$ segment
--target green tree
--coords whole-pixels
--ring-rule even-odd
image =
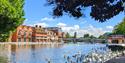
[[[84,38],[90,38],[90,35],[88,34],[84,34]]]
[[[24,0],[0,0],[0,42],[4,42],[9,40],[7,39],[11,36],[12,32],[14,32],[17,27],[22,24],[25,19],[23,16],[24,16],[24,9],[23,11]]]
[[[66,38],[71,38],[70,34],[67,32],[66,34]]]
[[[88,38],[95,39],[96,39],[96,37],[92,35]]]
[[[97,38],[101,39],[105,39],[105,36],[103,35],[101,35]]]
[[[112,32],[108,32],[104,33],[104,34],[99,36],[98,38],[101,39],[105,39],[109,36],[112,35]]]
[[[115,26],[113,30],[113,34],[124,34],[125,36],[125,17],[122,22]]]
[[[53,6],[54,7],[53,10],[53,15],[59,17],[57,16],[61,16],[65,14],[66,13],[70,15],[71,16],[78,18],[84,16],[84,14],[83,10],[88,7],[92,8],[91,9],[90,14],[91,17],[100,22],[102,22],[106,21],[106,20],[111,18],[117,15],[121,12],[125,11],[125,0],[47,0],[47,2],[48,4]]]

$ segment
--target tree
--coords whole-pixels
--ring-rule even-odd
[[[66,38],[70,38],[71,37],[69,33],[67,32],[66,34]]]
[[[0,0],[0,42],[3,42],[8,41],[9,36],[10,38],[11,33],[15,31],[18,26],[22,24],[24,20],[25,20],[23,16],[24,16],[24,9],[23,11],[24,0]]]
[[[125,11],[125,0],[47,0],[47,4],[50,5],[54,6],[53,11],[53,16],[61,16],[66,13],[70,15],[71,16],[78,18],[84,16],[83,10],[87,7],[90,7],[91,9],[90,16],[96,20],[100,22],[102,22],[106,21],[106,20],[111,18],[117,15],[121,12]]]
[[[97,38],[101,39],[105,39],[105,36],[103,35],[101,35]]]
[[[113,30],[113,34],[124,34],[125,36],[125,17],[122,22],[115,26]]]
[[[104,33],[104,34],[99,36],[98,38],[101,39],[107,39],[108,35],[109,36],[113,34],[111,32],[108,32]]]
[[[88,34],[84,34],[84,38],[90,38],[90,35]]]
[[[96,37],[92,35],[88,38],[95,39],[96,39]]]
[[[77,32],[74,33],[74,38],[77,38]]]

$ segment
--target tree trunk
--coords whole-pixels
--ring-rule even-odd
[[[13,34],[11,30],[10,33],[8,40],[7,41],[7,42],[11,42],[12,40],[12,36]]]

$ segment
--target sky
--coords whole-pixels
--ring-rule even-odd
[[[78,19],[76,19],[67,15],[63,15],[62,17],[57,18],[53,18],[52,14],[51,16],[52,12],[52,8],[54,7],[50,6],[45,6],[46,2],[46,0],[25,0],[24,10],[25,12],[25,16],[24,16],[26,19],[23,24],[23,25],[32,26],[36,25],[40,25],[44,27],[58,27],[62,28],[63,33],[64,32],[68,32],[72,35],[75,33],[73,32],[77,32],[77,34],[80,38],[81,37],[85,34],[88,33],[90,34],[98,37],[100,35],[104,34],[106,32],[110,32],[112,31],[114,26],[121,22],[124,17],[124,13],[122,12],[118,15],[103,23],[101,23],[97,21],[96,21],[92,18],[91,17],[89,14],[91,9],[89,8],[85,8],[84,12],[85,16],[86,17],[82,17]]]

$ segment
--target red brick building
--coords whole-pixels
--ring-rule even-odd
[[[61,42],[61,40],[63,40],[64,33],[60,31],[61,29],[57,27],[52,27],[44,28],[41,26],[36,25],[35,27],[28,26],[22,25],[18,27],[15,33],[13,33],[12,40],[12,42]]]
[[[47,34],[49,34],[46,32],[48,31],[43,28],[41,27],[43,26],[39,26],[37,25],[31,29],[33,29],[33,34],[32,39],[33,37],[33,42],[48,42],[48,38]]]
[[[32,27],[23,25],[24,26],[19,26],[16,31],[16,32],[13,33],[12,38],[12,42],[31,42],[32,40],[32,31],[33,33]]]

